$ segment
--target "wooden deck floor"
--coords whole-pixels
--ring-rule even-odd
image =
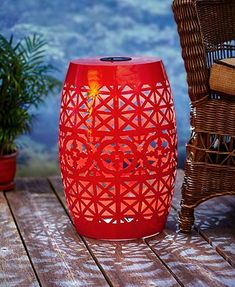
[[[197,209],[195,229],[191,235],[180,234],[177,230],[177,209],[179,208],[180,188],[184,172],[178,171],[177,183],[173,204],[165,230],[160,234],[149,239],[121,242],[99,241],[78,236],[67,213],[60,178],[20,179],[17,183],[17,190],[0,194],[0,286],[12,287],[33,286],[97,286],[131,286],[135,287],[168,286],[211,286],[235,286],[235,197],[229,196],[217,198],[203,204]]]

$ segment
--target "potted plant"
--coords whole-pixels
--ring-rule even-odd
[[[32,108],[38,108],[39,104],[43,101],[48,94],[60,86],[60,82],[56,78],[51,75],[52,70],[55,69],[52,65],[45,63],[45,48],[46,42],[38,35],[29,36],[18,42],[14,43],[12,35],[9,40],[0,34],[0,190],[8,190],[14,188],[14,180],[16,169],[16,164],[17,148],[15,142],[16,138],[22,134],[30,131],[34,117],[32,112]]]

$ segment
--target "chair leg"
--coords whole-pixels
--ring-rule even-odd
[[[194,223],[194,208],[192,207],[188,207],[181,204],[181,211],[179,215],[179,227],[181,232],[186,233],[191,233],[191,230]]]

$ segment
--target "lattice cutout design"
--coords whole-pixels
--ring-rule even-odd
[[[213,134],[209,134],[198,132],[192,131],[191,138],[187,147],[187,159],[193,162],[197,161],[198,162],[205,162],[208,164],[217,164],[223,166],[228,166],[235,167],[235,137],[223,135]]]
[[[152,86],[146,85],[138,86],[104,86],[99,88],[99,94],[94,98],[91,106],[88,100],[91,88],[88,86],[76,87],[65,82],[61,103],[59,147],[60,151],[60,162],[67,203],[74,220],[84,219],[88,222],[112,224],[126,224],[163,217],[168,214],[172,196],[175,179],[176,155],[176,133],[175,116],[169,83],[166,81]]]

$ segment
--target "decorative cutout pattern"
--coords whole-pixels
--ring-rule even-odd
[[[100,87],[98,96],[92,98],[92,108],[88,100],[91,93],[89,86],[76,87],[68,83],[65,83],[62,96],[60,120],[60,129],[59,142],[61,171],[68,205],[75,222],[81,220],[97,224],[116,225],[125,225],[135,222],[141,224],[149,220],[164,220],[169,212],[175,179],[176,155],[176,133],[175,116],[169,83],[166,81],[161,83],[157,83],[153,86],[146,85],[138,86],[106,86]]]

